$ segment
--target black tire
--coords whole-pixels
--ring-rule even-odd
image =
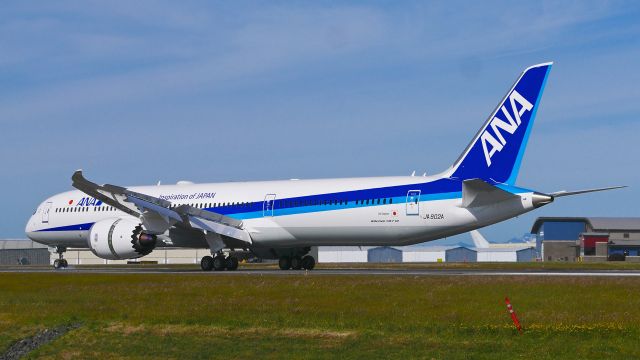
[[[284,256],[279,259],[279,266],[281,270],[289,270],[291,267],[291,259],[288,257]]]
[[[58,269],[61,268],[61,264],[59,259],[55,259],[53,264],[54,268],[54,269]]]
[[[214,265],[214,261],[213,257],[209,256],[204,256],[201,260],[201,267],[203,271],[210,271],[212,270]]]
[[[66,259],[61,259],[61,265],[63,268],[67,268],[68,267],[68,263]]]
[[[221,271],[225,269],[227,264],[226,263],[226,258],[225,260],[224,256],[215,256],[217,257],[213,258],[213,269],[216,271]]]
[[[291,268],[294,270],[298,270],[302,269],[303,265],[302,264],[302,259],[298,256],[294,256],[291,260]]]
[[[312,270],[315,266],[316,263],[314,257],[309,255],[306,255],[302,260],[302,267],[307,270]]]
[[[234,256],[229,256],[226,260],[227,263],[226,266],[228,270],[232,271],[237,269],[239,264],[238,259]]]

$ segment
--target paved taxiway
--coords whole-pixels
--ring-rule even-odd
[[[440,269],[368,269],[364,268],[352,269],[318,269],[311,271],[283,271],[275,269],[242,269],[234,271],[215,271],[205,272],[196,268],[190,269],[179,269],[167,267],[140,268],[124,267],[102,268],[76,268],[72,266],[66,269],[56,270],[49,268],[0,267],[0,273],[45,273],[68,274],[177,274],[211,276],[264,275],[280,276],[287,275],[307,275],[320,276],[324,275],[393,276],[524,276],[560,276],[583,277],[640,277],[640,270],[621,271],[617,270],[556,270],[550,271],[540,270],[480,270],[466,269],[462,270]]]

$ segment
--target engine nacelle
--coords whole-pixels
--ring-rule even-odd
[[[116,260],[131,259],[138,258],[149,254],[156,247],[157,236],[143,233],[141,224],[137,220],[122,218],[114,218],[112,219],[106,219],[97,222],[90,228],[88,244],[91,251],[97,256],[104,259]]]

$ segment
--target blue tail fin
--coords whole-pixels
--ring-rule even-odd
[[[489,181],[514,185],[516,180],[520,165],[529,136],[552,63],[544,63],[527,68],[512,87],[494,111],[454,165],[451,177],[464,180],[478,178]]]

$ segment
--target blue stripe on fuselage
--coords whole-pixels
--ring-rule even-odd
[[[319,212],[336,210],[391,205],[405,205],[407,201],[407,193],[412,190],[421,190],[420,202],[437,200],[458,199],[462,198],[462,182],[457,179],[443,178],[432,182],[377,188],[313,195],[276,199],[273,212],[273,216],[280,216]],[[264,217],[263,209],[264,201],[259,201],[242,205],[205,208],[206,210],[241,220]],[[86,223],[39,230],[37,231],[68,231],[89,230],[94,223]],[[493,184],[504,190],[515,194],[519,193],[530,192],[530,190],[504,184]],[[324,201],[343,201],[343,204],[324,205]],[[370,204],[355,204],[363,200]],[[388,200],[386,204],[382,204],[384,199]],[[315,205],[319,203],[323,205]]]
[[[38,230],[36,231],[38,232],[53,231],[77,231],[88,230],[92,227],[94,223],[92,221],[91,223],[87,223],[71,225],[56,227]]]
[[[392,199],[393,204],[406,204],[407,193],[411,190],[421,190],[421,201],[461,198],[461,182],[456,179],[443,178],[430,182],[423,183],[357,190],[286,198],[278,199],[277,194],[274,206],[274,216],[324,211],[382,205],[377,203],[377,199]],[[244,204],[206,208],[207,210],[239,219],[249,219],[263,216],[264,200]],[[343,201],[341,205],[324,205],[325,201]],[[356,204],[357,201],[370,201],[370,204]],[[375,199],[375,204],[371,203]],[[348,202],[345,206],[344,201]]]

